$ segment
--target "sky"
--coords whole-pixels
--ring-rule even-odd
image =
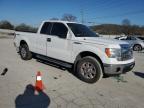
[[[77,17],[77,22],[81,22],[83,16],[84,23],[87,25],[100,24],[106,24],[104,23],[111,24],[121,24],[123,19],[129,19],[132,25],[138,25],[143,26],[144,24],[144,0],[0,0],[0,21],[3,20],[7,20],[11,22],[12,24],[17,25],[21,23],[25,23],[33,26],[37,26],[42,22],[40,21],[47,20],[53,18],[57,18],[61,19],[64,14],[71,14]]]

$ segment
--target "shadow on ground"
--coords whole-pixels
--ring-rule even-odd
[[[75,73],[73,68],[67,68],[54,63],[49,62],[35,57],[33,58],[37,60],[36,61],[50,66],[57,68],[64,71],[67,71],[80,80],[77,76],[76,73],[76,71]],[[112,75],[110,76],[105,74],[104,73],[103,78],[108,78],[112,76],[118,76],[116,75]]]
[[[48,108],[48,107],[50,103],[50,98],[46,95],[48,94],[46,94],[42,91],[35,91],[35,87],[34,89],[33,85],[30,84],[26,86],[24,93],[17,96],[15,100],[15,107],[18,108]]]
[[[134,74],[135,75],[139,77],[144,78],[144,72],[133,72]]]
[[[137,51],[137,53],[144,53],[144,49],[143,51]]]

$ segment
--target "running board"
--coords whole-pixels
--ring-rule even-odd
[[[52,63],[62,66],[68,68],[72,68],[72,64],[68,63],[58,60],[45,56],[41,55],[36,55],[36,57],[41,59],[44,60],[45,60]]]

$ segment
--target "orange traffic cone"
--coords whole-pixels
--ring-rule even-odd
[[[36,79],[35,89],[38,91],[43,91],[44,87],[43,82],[42,84],[41,72],[37,72]]]

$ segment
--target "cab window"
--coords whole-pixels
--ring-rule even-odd
[[[40,33],[41,34],[51,35],[50,34],[51,26],[52,24],[48,22],[45,22],[42,27]]]
[[[60,23],[53,23],[53,26],[51,31],[51,35],[60,37],[61,38],[66,38],[68,30],[66,26],[64,24]]]

